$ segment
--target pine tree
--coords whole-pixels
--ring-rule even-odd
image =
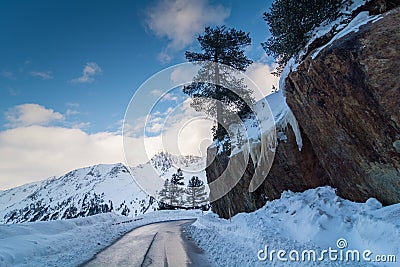
[[[244,84],[242,79],[236,79],[224,65],[240,71],[245,71],[248,66],[253,62],[245,56],[243,49],[251,44],[251,39],[247,33],[232,28],[228,29],[224,26],[212,28],[210,27],[205,27],[205,33],[197,38],[200,44],[202,52],[200,53],[186,51],[185,55],[188,62],[195,62],[202,61],[202,67],[194,79],[192,83],[183,88],[183,92],[192,97],[192,101],[191,106],[197,111],[203,111],[210,116],[215,118],[217,122],[217,126],[213,128],[214,139],[223,140],[226,134],[226,130],[222,127],[221,123],[228,123],[230,113],[237,113],[241,118],[249,114],[250,109],[247,103],[253,103],[252,92]],[[221,63],[211,65],[205,62]],[[213,83],[206,83],[202,81],[213,81]],[[226,85],[230,88],[226,88],[220,85]],[[230,89],[234,88],[237,94]]]
[[[180,206],[182,205],[181,201],[184,190],[181,186],[183,186],[184,185],[183,178],[184,180],[183,171],[179,168],[176,173],[173,174],[171,180],[167,179],[164,182],[164,184],[162,188],[158,194],[160,198],[161,203],[161,209],[172,209],[175,207]]]
[[[273,3],[269,12],[264,13],[264,20],[267,21],[272,36],[265,42],[262,45],[268,55],[272,56],[277,59],[278,65],[278,75],[283,69],[283,68],[290,58],[298,53],[306,44],[310,37],[309,33],[316,27],[326,20],[335,20],[339,15],[340,6],[347,4],[352,0],[275,0]]]
[[[173,206],[180,206],[180,198],[184,192],[183,188],[179,187],[184,185],[183,179],[184,179],[183,173],[181,169],[180,168],[176,170],[178,171],[172,175],[170,186],[170,205]]]
[[[176,173],[172,175],[171,184],[178,185],[184,185],[184,182],[182,180],[184,179],[183,175],[183,171],[179,168],[178,168]]]
[[[170,183],[169,179],[165,179],[163,187],[158,194],[160,196],[161,206],[160,204],[160,209],[170,209],[170,206],[172,206],[172,201],[170,187]]]
[[[194,208],[203,206],[207,204],[207,193],[205,190],[204,182],[200,180],[197,176],[193,176],[190,180],[187,187],[187,202]]]

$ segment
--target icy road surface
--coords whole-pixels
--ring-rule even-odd
[[[201,249],[197,247],[195,243],[188,237],[185,230],[188,225],[192,224],[195,220],[180,220],[178,221],[171,221],[147,225],[137,228],[125,235],[115,243],[98,254],[90,261],[83,265],[84,266],[170,266],[213,266],[206,257]]]

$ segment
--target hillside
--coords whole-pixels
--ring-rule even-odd
[[[130,216],[133,216],[157,209],[157,204],[154,200],[138,187],[130,175],[126,167],[121,164],[114,164],[110,165],[97,165],[72,171],[60,177],[56,177],[10,189],[0,193],[0,222],[5,223],[15,223],[40,220],[44,221],[49,220],[67,219],[88,216],[113,211],[118,214]]]
[[[28,184],[0,192],[0,223],[15,223],[67,219],[90,216],[95,214],[109,212],[132,217],[153,211],[158,210],[157,200],[145,193],[132,177],[127,167],[120,164],[98,165],[74,170],[60,177],[54,177],[38,182]],[[148,163],[130,168],[136,179],[139,175],[147,180],[153,178],[146,176],[148,169],[156,170],[163,179],[169,178],[181,166],[186,166],[184,170],[185,184],[195,174],[204,181],[205,177],[204,170],[193,174],[190,170],[198,170],[201,163],[201,158],[190,156],[176,156],[166,153],[158,153]]]

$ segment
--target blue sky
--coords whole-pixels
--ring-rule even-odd
[[[0,93],[0,189],[45,177],[89,164],[112,162],[114,158],[94,158],[88,161],[89,153],[67,164],[57,163],[71,161],[66,157],[78,157],[74,154],[60,155],[59,160],[49,164],[39,164],[30,158],[34,155],[54,155],[53,151],[42,148],[23,148],[18,138],[28,138],[35,142],[33,133],[37,130],[37,135],[47,139],[57,139],[55,131],[69,130],[93,140],[99,135],[113,138],[118,136],[122,120],[129,101],[137,88],[152,75],[165,68],[185,61],[184,51],[197,49],[195,37],[202,33],[204,27],[224,24],[250,33],[253,43],[246,51],[249,57],[257,63],[249,75],[267,87],[277,81],[268,72],[273,61],[265,55],[260,44],[268,38],[267,26],[261,14],[268,10],[271,1],[206,1],[173,0],[139,1],[72,0],[66,1],[4,1],[0,2]],[[109,153],[105,148],[95,153],[118,154],[118,152]],[[20,162],[11,164],[12,157],[18,158]],[[18,173],[22,166],[31,166]]]

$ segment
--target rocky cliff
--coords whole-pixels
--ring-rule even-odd
[[[273,163],[270,171],[267,177],[258,189],[253,192],[249,192],[249,186],[254,174],[254,165],[251,157],[249,157],[249,161],[245,172],[234,188],[227,194],[223,197],[211,203],[212,210],[224,218],[228,218],[239,212],[250,212],[262,207],[268,200],[279,198],[282,192],[286,190],[290,190],[296,192],[306,191],[307,189],[330,184],[329,178],[317,160],[315,153],[308,138],[303,135],[303,149],[299,151],[295,136],[290,126],[286,129],[279,129],[286,132],[287,140],[281,141],[278,145]],[[226,154],[219,154],[206,169],[206,173],[209,184],[216,179],[223,173],[228,163],[229,158]],[[208,150],[208,155],[216,155],[215,147]]]
[[[397,8],[383,14],[379,20],[362,26],[357,32],[352,32],[336,40],[321,50],[315,58],[312,50],[295,71],[291,72],[285,80],[286,100],[298,120],[303,141],[303,149],[299,151],[292,129],[284,127],[277,130],[285,132],[287,139],[279,142],[271,170],[261,186],[254,192],[249,192],[248,188],[254,172],[253,162],[250,158],[246,171],[236,186],[224,197],[212,203],[213,210],[225,218],[244,211],[249,212],[263,206],[266,200],[278,198],[283,190],[301,191],[323,185],[330,185],[336,188],[340,196],[355,201],[364,201],[370,197],[375,197],[384,204],[388,204],[400,202],[400,80],[398,76],[400,67],[400,9]],[[229,157],[223,154],[216,157],[206,170],[208,182],[214,181],[225,170]],[[215,148],[209,148],[209,154],[213,155]]]
[[[361,26],[359,30],[336,40],[329,46],[324,48],[314,59],[310,55],[299,65],[296,71],[290,73],[285,82],[287,102],[310,141],[318,159],[340,196],[356,201],[363,201],[373,196],[385,204],[400,203],[400,151],[398,147],[400,140],[400,81],[399,77],[400,61],[400,8],[385,13],[378,21]]]

